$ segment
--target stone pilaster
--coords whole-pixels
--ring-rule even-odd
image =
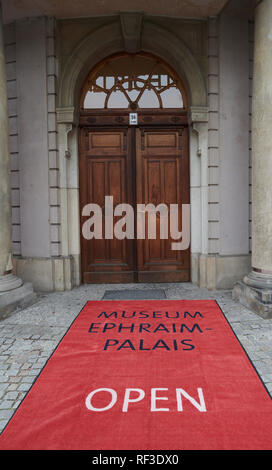
[[[198,143],[198,150],[197,152],[198,156],[201,160],[200,182],[201,208],[201,251],[199,259],[199,287],[209,287],[212,283],[212,288],[216,282],[216,274],[214,269],[212,269],[208,253],[208,194],[209,188],[208,184],[209,180],[208,173],[208,115],[209,108],[203,106],[193,107],[190,108],[189,119],[191,125],[194,133],[197,135]]]
[[[254,59],[253,94],[252,125],[252,272],[234,287],[233,297],[240,300],[240,302],[267,319],[272,316],[272,134],[271,130],[272,122],[272,84],[271,80],[272,72],[272,0],[264,0],[257,4],[255,12],[255,36]]]
[[[18,306],[25,306],[30,300],[33,301],[33,291],[30,285],[23,285],[23,281],[13,274],[12,253],[11,216],[11,199],[10,176],[9,134],[8,112],[7,105],[7,99],[6,76],[3,37],[1,2],[0,3],[0,97],[1,95],[0,104],[0,318],[7,315]]]

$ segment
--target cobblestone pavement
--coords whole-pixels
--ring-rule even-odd
[[[209,291],[205,289],[201,289],[189,283],[161,284],[83,285],[70,291],[61,293],[40,294],[36,303],[27,309],[15,312],[7,318],[0,321],[0,431],[2,430],[18,406],[35,379],[76,316],[88,300],[101,300],[106,290],[123,289],[144,289],[161,288],[165,290],[168,299],[216,299],[265,384],[268,390],[272,395],[272,319],[268,320],[263,319],[232,300],[230,291]]]

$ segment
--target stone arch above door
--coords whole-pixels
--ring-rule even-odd
[[[123,20],[121,15],[121,21],[115,21],[92,32],[81,41],[77,45],[66,61],[59,81],[58,100],[58,107],[62,109],[72,108],[77,109],[79,94],[85,78],[92,67],[109,55],[117,53],[128,49],[133,41],[133,36],[129,42],[125,36],[125,28],[121,26]],[[201,69],[192,53],[182,40],[161,26],[152,23],[146,19],[142,19],[144,20],[139,24],[134,41],[138,46],[143,51],[155,54],[169,64],[177,73],[184,82],[191,107],[207,107],[207,97],[206,84]]]
[[[136,52],[141,51],[152,54],[160,58],[170,66],[181,79],[185,87],[188,100],[188,114],[190,138],[190,154],[191,166],[199,175],[199,183],[191,204],[192,212],[192,233],[196,234],[197,241],[193,242],[191,246],[192,260],[196,258],[192,265],[192,280],[197,283],[199,268],[199,253],[206,255],[208,240],[208,116],[206,81],[200,64],[189,48],[179,37],[160,25],[152,23],[150,19],[142,18],[131,37],[125,37],[122,15],[113,21],[93,31],[78,42],[63,64],[59,78],[57,106],[59,168],[61,191],[60,211],[61,215],[61,250],[62,256],[72,256],[74,260],[74,268],[76,283],[80,284],[80,242],[78,167],[78,153],[77,146],[79,99],[83,84],[91,69],[101,61],[110,56],[122,52]]]

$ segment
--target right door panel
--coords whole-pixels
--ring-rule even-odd
[[[169,236],[163,240],[160,236],[160,216],[158,211],[156,215],[156,238],[151,240],[148,236],[148,216],[147,212],[143,216],[145,220],[145,236],[137,241],[137,254],[138,282],[173,282],[190,280],[190,249],[183,251],[175,251],[171,249],[171,243],[178,241],[171,239],[170,230],[169,214],[170,204],[178,204],[179,208],[178,221],[179,230],[182,231],[182,204],[189,204],[190,198],[188,144],[188,131],[186,127],[175,129],[146,129],[137,129],[136,133],[137,203],[146,205],[150,203],[156,206],[162,203],[168,207],[168,215],[161,217],[165,217]]]

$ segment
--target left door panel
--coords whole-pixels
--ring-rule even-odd
[[[113,283],[135,282],[135,240],[119,240],[113,235],[112,239],[105,238],[105,196],[113,196],[113,210],[119,203],[128,203],[133,206],[134,196],[134,186],[132,170],[132,158],[130,129],[111,129],[107,131],[103,129],[90,129],[82,128],[80,139],[80,171],[81,205],[81,228],[86,219],[82,214],[83,207],[87,204],[92,203],[98,204],[102,211],[102,239],[96,239],[86,240],[81,233],[81,241],[82,253],[81,258],[83,283],[90,283],[108,282]],[[114,221],[119,221],[115,216]]]

